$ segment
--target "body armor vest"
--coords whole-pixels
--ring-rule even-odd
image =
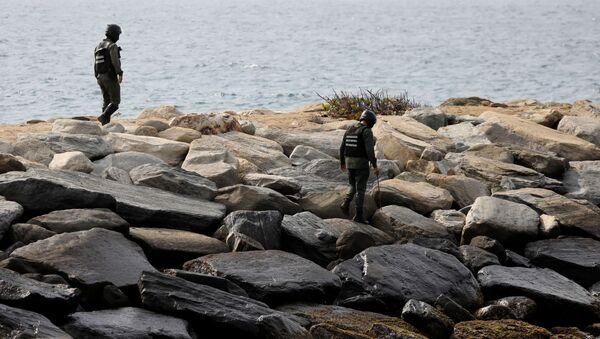
[[[112,65],[110,56],[109,47],[112,43],[105,40],[100,43],[95,49],[95,65],[94,67],[95,75],[106,73],[112,69]]]
[[[358,125],[353,126],[348,130],[344,139],[344,146],[345,144],[344,153],[345,156],[366,158],[367,156],[365,148],[363,133],[364,129],[369,127],[360,124],[356,124]]]

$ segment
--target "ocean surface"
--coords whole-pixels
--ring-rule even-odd
[[[567,102],[583,98],[600,101],[600,1],[596,0],[175,0],[84,1],[80,0],[0,0],[0,123],[15,122],[59,116],[96,115],[100,113],[101,95],[93,75],[93,49],[102,38],[106,23],[118,23],[123,29],[121,40],[124,78],[120,116],[133,117],[144,108],[164,104],[175,105],[183,112],[201,112],[250,109],[264,107],[276,110],[293,108],[319,99],[317,94],[330,95],[334,90],[385,89],[391,94],[405,92],[424,104],[436,105],[449,97],[480,96],[499,101],[522,98]]]

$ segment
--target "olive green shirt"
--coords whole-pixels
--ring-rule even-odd
[[[346,165],[347,169],[368,169],[371,162],[373,168],[377,168],[377,160],[375,156],[374,147],[374,137],[371,128],[365,128],[363,131],[363,139],[367,158],[359,157],[355,157],[345,156],[345,144],[342,142],[340,149],[340,161],[342,165]]]
[[[112,65],[114,70],[117,75],[122,75],[123,73],[121,66],[120,58],[120,54],[119,47],[115,44],[117,43],[113,43],[108,47],[109,51]]]

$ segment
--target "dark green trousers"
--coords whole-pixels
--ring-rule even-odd
[[[107,107],[112,104],[112,107],[118,107],[120,103],[121,99],[120,94],[120,85],[115,75],[110,73],[99,74],[97,80],[98,84],[101,89],[103,97],[103,101],[102,112],[104,113]]]
[[[356,213],[359,217],[363,215],[363,210],[364,198],[366,190],[368,180],[370,172],[369,168],[364,169],[348,169],[349,179],[349,183],[350,187],[346,196],[346,200],[349,202],[353,200],[353,199],[356,194]]]

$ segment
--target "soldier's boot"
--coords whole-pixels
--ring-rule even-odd
[[[367,224],[367,223],[363,216],[363,215],[364,193],[359,192],[357,195],[356,204],[356,214],[353,219],[353,221],[365,224]]]
[[[103,125],[107,125],[110,121],[111,115],[118,110],[119,106],[115,104],[111,103],[106,108],[102,114],[98,117],[98,121]]]
[[[364,218],[362,212],[362,210],[357,210],[357,212],[353,219],[352,220],[356,222],[364,224],[368,224],[366,220]]]
[[[340,206],[340,208],[344,214],[344,215],[348,216],[349,214],[350,205],[352,200],[353,199],[350,199],[346,198]]]

